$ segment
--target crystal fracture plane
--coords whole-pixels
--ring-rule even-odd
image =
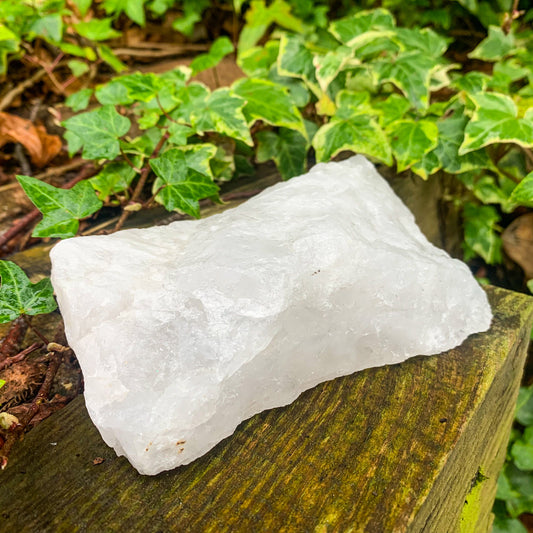
[[[199,221],[179,221],[166,226],[121,231],[111,235],[73,238],[61,242],[52,249],[52,280],[65,323],[67,337],[83,369],[87,410],[107,444],[127,458],[140,473],[151,475],[194,461],[235,430],[238,424],[258,412],[290,403],[302,392],[318,383],[370,367],[398,363],[412,356],[437,354],[460,344],[470,334],[488,330],[492,316],[486,296],[465,265],[429,243],[415,224],[414,218],[370,162],[360,155],[343,162],[317,165],[307,174],[273,186],[238,207]]]

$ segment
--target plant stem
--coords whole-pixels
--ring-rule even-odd
[[[139,202],[137,201],[141,195],[150,171],[149,161],[157,156],[170,135],[168,130],[161,138],[150,157],[145,163],[141,171],[140,176],[129,203]],[[116,232],[122,228],[130,213],[130,211],[123,210],[119,219],[113,231]]]

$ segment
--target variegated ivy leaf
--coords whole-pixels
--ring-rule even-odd
[[[524,147],[533,147],[533,113],[528,113],[522,118],[518,118],[516,105],[510,97],[496,93],[478,93],[469,96],[475,106],[474,114],[465,129],[465,136],[459,151],[461,155],[494,143],[514,143]]]
[[[333,117],[331,121],[320,128],[314,138],[312,144],[315,149],[318,161],[326,162],[342,151],[347,150],[366,155],[376,159],[388,165],[392,165],[392,154],[388,140],[384,132],[372,116],[364,114],[357,114],[350,118],[344,119]]]
[[[391,140],[392,151],[396,159],[398,172],[402,172],[422,159],[424,155],[437,146],[438,128],[435,122],[425,119],[420,121],[406,120],[401,120],[390,125],[388,129]]]
[[[301,37],[294,35],[283,34],[281,38],[278,58],[277,63],[279,75],[302,79],[315,95],[319,98],[321,94],[316,75],[313,54],[306,46]]]
[[[464,90],[466,93],[471,94],[477,93],[485,90],[489,81],[490,81],[490,76],[481,72],[475,71],[471,71],[454,79],[451,86],[460,90]]]
[[[210,94],[210,90],[204,85],[200,83],[194,82],[182,88],[177,92],[176,97],[179,101],[179,105],[170,114],[171,118],[181,123],[190,124],[192,123],[192,115],[198,108],[203,106],[206,100]]]
[[[176,148],[168,150],[158,157],[151,160],[150,165],[157,177],[153,186],[153,192],[156,196],[156,201],[160,203],[169,211],[179,210],[196,218],[200,217],[199,200],[207,197],[218,196],[218,187],[214,184],[209,162],[216,154],[216,146],[209,144],[198,144],[180,148]]]
[[[400,53],[396,58],[376,61],[375,66],[381,82],[390,82],[400,89],[405,95],[413,106],[419,109],[428,107],[430,86],[433,71],[441,68],[440,63],[436,60],[419,51]]]
[[[513,203],[524,206],[529,207],[533,207],[533,172],[531,172],[526,176],[525,176],[519,184],[515,188],[512,192],[510,199]]]
[[[271,125],[283,127],[298,131],[307,138],[307,133],[303,119],[299,111],[289,96],[288,90],[284,87],[266,80],[251,78],[245,78],[236,81],[232,86],[232,92],[247,101],[242,111],[249,125],[253,124],[256,120],[260,120]]]
[[[265,77],[268,73],[272,66],[272,65],[276,63],[279,51],[279,41],[269,41],[263,46],[256,46],[240,52],[237,61],[238,65],[248,77]]]
[[[358,12],[357,13],[335,21],[329,26],[329,30],[340,42],[353,49],[358,48],[374,40],[379,37],[391,37],[394,35],[395,21],[393,16],[388,10],[381,8]]]
[[[197,103],[190,116],[191,124],[199,134],[208,131],[215,131],[232,138],[240,140],[253,147],[253,143],[245,117],[243,113],[243,108],[246,102],[243,98],[231,94],[231,91],[227,88],[222,88],[213,92],[201,103]]]
[[[377,110],[380,114],[380,124],[384,127],[394,122],[403,118],[405,114],[411,107],[410,102],[404,97],[398,94],[392,94],[385,100],[372,103],[373,108]]]
[[[429,28],[419,29],[421,28],[396,28],[395,33],[394,40],[399,43],[402,48],[407,51],[420,51],[429,56],[437,58],[442,56],[448,47],[449,39],[446,39]]]
[[[341,46],[334,51],[330,51],[322,56],[316,55],[313,60],[313,64],[316,69],[316,78],[322,91],[326,92],[330,84],[346,66],[355,66],[361,62],[353,57],[353,52],[349,47]]]
[[[515,48],[515,40],[512,33],[506,34],[499,26],[490,26],[489,29],[488,35],[469,55],[470,58],[478,59],[486,61],[499,61],[512,52]]]

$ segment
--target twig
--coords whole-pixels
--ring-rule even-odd
[[[518,9],[519,0],[514,0],[510,12],[505,14],[504,21],[502,25],[502,30],[506,33],[504,34],[509,34],[511,30],[512,22],[521,15]]]
[[[64,165],[51,168],[35,176],[36,179],[44,180],[51,177],[64,173],[68,171],[76,169],[85,164],[87,164],[87,161],[81,158],[77,158]]]
[[[18,353],[27,331],[28,327],[26,320],[22,317],[19,317],[12,322],[6,335],[0,343],[0,362],[4,360],[5,358],[10,357]]]
[[[0,111],[2,111],[9,107],[16,97],[23,93],[26,89],[30,87],[41,79],[46,74],[46,70],[42,68],[25,81],[17,86],[11,90],[4,96],[0,102]]]
[[[6,245],[9,241],[22,232],[33,222],[40,216],[40,211],[37,209],[33,209],[10,228],[0,236],[0,248]],[[86,168],[81,171],[76,177],[65,184],[60,188],[64,189],[70,189],[77,183],[91,176],[95,171],[93,164],[88,164]],[[68,165],[64,166],[68,168]]]
[[[19,423],[15,429],[9,433],[1,449],[0,462],[0,469],[4,470],[7,465],[9,454],[14,445],[34,417],[40,411],[40,405],[47,399],[55,376],[65,354],[64,352],[55,352],[49,352],[50,361],[46,373],[45,378],[41,386],[37,395],[32,402],[24,417],[21,417]]]
[[[34,351],[43,347],[45,345],[42,343],[36,342],[31,345],[17,354],[13,356],[6,358],[4,361],[0,362],[0,371],[7,367],[15,363],[23,360],[26,356]]]
[[[28,175],[32,175],[32,170],[30,165],[25,155],[21,144],[17,143],[15,146],[14,153],[15,157],[21,166],[22,174]]]
[[[250,198],[260,193],[264,189],[254,189],[254,190],[229,193],[225,194],[226,195],[221,196],[221,199],[226,202],[227,201],[231,201],[241,199],[245,199]]]
[[[42,342],[46,345],[48,345],[50,341],[34,326],[32,324],[30,319],[27,315],[23,315],[29,328],[33,331]]]
[[[149,161],[157,156],[170,135],[168,130],[161,138],[142,170],[138,181],[129,203],[134,203],[138,201],[150,172]],[[117,231],[120,230],[130,214],[131,211],[123,210],[113,231]]]

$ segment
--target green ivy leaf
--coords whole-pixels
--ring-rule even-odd
[[[464,208],[463,212],[464,222],[465,254],[467,258],[471,257],[476,254],[480,255],[488,264],[500,263],[501,259],[501,238],[495,233],[495,228],[500,219],[499,215],[495,208],[491,206],[479,206],[471,203],[467,203]]]
[[[10,261],[0,261],[0,323],[5,323],[14,320],[23,314],[30,315],[34,315],[50,313],[56,309],[57,305],[53,297],[53,288],[49,278],[46,278],[36,283],[31,283],[23,270],[14,263]]]
[[[429,103],[429,92],[431,79],[433,71],[441,66],[434,59],[421,52],[416,51],[399,54],[398,58],[376,61],[375,66],[381,82],[389,82],[397,86],[405,95],[409,100],[412,105],[418,109],[427,108]]]
[[[68,131],[71,136],[69,139],[69,148],[71,148],[72,136],[77,137],[79,143],[83,148],[82,157],[86,159],[114,159],[120,152],[119,138],[127,133],[131,125],[129,119],[119,114],[113,105],[107,105],[95,110],[77,115],[61,123]]]
[[[199,108],[204,107],[206,99],[207,99],[210,93],[209,89],[204,85],[200,83],[193,82],[179,90],[176,95],[179,102],[178,106],[170,115],[173,120],[187,124],[192,124],[192,114]]]
[[[164,206],[168,211],[179,210],[196,218],[200,217],[199,199],[218,195],[218,187],[213,183],[209,160],[215,156],[217,150],[214,145],[204,144],[202,145],[192,145],[185,148],[177,148],[168,150],[160,156],[151,160],[149,164],[157,176],[153,186],[153,191],[156,196],[156,200]]]
[[[517,468],[511,461],[505,464],[498,480],[498,487],[497,498],[505,500],[506,508],[512,518],[516,517],[525,512],[529,513],[533,512],[533,477],[530,472],[524,472]]]
[[[85,16],[92,3],[92,0],[72,0],[73,2],[78,8],[82,16]]]
[[[415,163],[421,160],[423,156],[437,146],[438,128],[436,124],[429,120],[411,121],[413,120],[401,120],[390,125],[388,129],[390,134],[392,151],[397,161],[397,168],[398,172],[402,172]]]
[[[82,181],[70,189],[62,189],[54,187],[35,178],[19,175],[17,179],[31,201],[43,215],[43,219],[35,228],[32,235],[36,237],[50,237],[65,238],[74,236],[78,230],[80,220],[91,215],[100,209],[103,204],[97,197],[94,190],[88,181]]]
[[[94,89],[88,88],[79,91],[68,96],[64,104],[69,107],[76,112],[86,109],[88,105]]]
[[[515,48],[515,43],[513,33],[506,34],[499,26],[489,26],[488,35],[473,51],[468,54],[470,58],[483,60],[486,61],[499,61],[512,52]]]
[[[105,165],[97,175],[88,180],[94,189],[99,193],[99,197],[104,200],[110,196],[127,190],[137,173],[131,166],[124,162],[112,162]],[[138,164],[138,161],[134,161],[133,164]]]
[[[80,77],[84,74],[89,71],[89,65],[85,62],[73,59],[74,60],[69,60],[67,63],[74,77]]]
[[[61,14],[58,13],[41,16],[36,18],[29,28],[29,32],[42,37],[46,40],[53,42],[57,42],[61,41],[63,34],[63,22]]]
[[[240,140],[253,147],[253,145],[246,119],[243,113],[243,108],[246,102],[243,98],[232,95],[228,88],[222,88],[212,92],[201,105],[198,103],[193,110],[190,117],[191,123],[198,133],[202,133],[206,131],[215,131],[232,138]]]
[[[20,38],[14,33],[4,25],[0,23],[0,75],[5,73],[7,70],[7,58],[8,54],[19,51]]]
[[[301,115],[289,96],[288,92],[286,88],[266,80],[250,78],[238,80],[232,85],[232,92],[247,101],[242,111],[249,125],[253,124],[257,120],[261,120],[268,124],[296,130],[306,137],[307,135],[306,129]]]
[[[121,85],[125,88],[130,102],[136,101],[147,102],[156,96],[163,87],[164,85],[163,80],[158,76],[152,73],[147,73],[145,74],[138,72],[132,74],[119,77],[112,81],[113,85]]]
[[[261,38],[272,24],[274,24],[297,33],[302,33],[304,29],[303,22],[291,13],[292,8],[290,3],[283,0],[275,0],[267,7],[264,0],[252,0],[250,3],[250,8],[246,13],[246,23],[240,34],[239,38],[238,47],[239,51],[244,51],[256,45]]]
[[[509,200],[518,205],[529,207],[533,207],[533,172],[531,172],[523,178],[520,183],[516,186],[512,192]]]
[[[461,173],[480,168],[492,168],[493,164],[487,153],[484,149],[473,151],[463,155],[459,155],[459,149],[464,139],[464,132],[468,119],[461,110],[455,113],[450,117],[437,122],[439,133],[438,140],[438,144],[434,151],[440,162],[442,167],[446,172],[453,173]]]
[[[394,35],[395,21],[393,15],[386,9],[379,8],[371,10],[362,11],[353,15],[340,19],[330,24],[329,31],[342,43],[354,49],[372,41],[379,37],[389,37]]]
[[[261,163],[270,160],[274,161],[283,179],[285,180],[305,173],[306,169],[307,141],[299,132],[283,128],[280,128],[279,132],[265,131],[258,132],[256,137],[258,142],[257,155],[257,161]]]
[[[390,145],[384,132],[371,115],[357,114],[349,118],[340,119],[335,117],[317,131],[312,143],[319,161],[328,161],[343,150],[348,150],[373,157],[391,167],[393,160]]]
[[[102,41],[111,39],[119,36],[122,34],[111,27],[112,22],[112,18],[104,18],[100,19],[94,18],[86,22],[80,22],[73,25],[79,35],[86,38],[91,41]]]
[[[192,72],[193,77],[200,72],[214,67],[226,56],[234,51],[233,45],[229,38],[225,36],[223,36],[216,39],[213,43],[208,53],[204,54],[201,54],[194,58],[190,65]]]
[[[108,15],[113,15],[117,18],[123,12],[134,22],[141,26],[145,26],[145,21],[144,4],[147,0],[103,0],[102,6]]]
[[[516,406],[515,417],[518,422],[524,426],[533,426],[533,386],[526,387],[521,387],[519,391],[517,402]]]
[[[469,96],[476,108],[472,117],[465,129],[465,137],[459,151],[461,155],[488,145],[498,143],[515,143],[523,147],[533,147],[533,117],[517,118],[517,109],[512,99],[505,95],[494,93],[478,93]]]
[[[111,49],[110,47],[104,45],[100,45],[96,47],[98,54],[102,60],[106,62],[110,66],[118,73],[127,70],[127,66],[122,62],[118,58]]]

